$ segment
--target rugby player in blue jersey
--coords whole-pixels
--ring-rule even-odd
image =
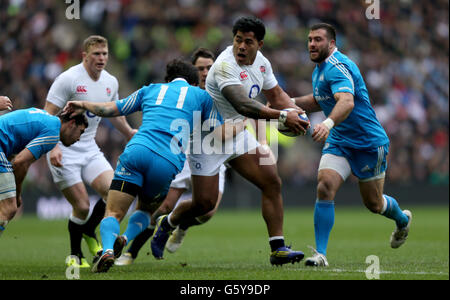
[[[7,224],[15,215],[22,202],[21,190],[23,181],[27,173],[29,166],[43,155],[53,149],[60,139],[64,146],[70,146],[79,140],[81,135],[88,126],[87,120],[85,116],[80,116],[70,117],[66,114],[61,114],[58,116],[53,116],[43,110],[35,108],[29,108],[15,111],[7,114],[0,117],[0,236],[5,229]]]
[[[371,212],[383,215],[395,221],[397,227],[392,234],[390,242],[392,248],[397,248],[405,242],[409,231],[412,215],[408,210],[401,210],[397,202],[393,197],[383,194],[385,175],[387,164],[386,158],[389,148],[389,140],[385,131],[377,119],[375,112],[371,105],[367,89],[362,76],[356,64],[336,48],[336,31],[330,24],[320,23],[311,27],[308,37],[308,48],[311,60],[317,64],[312,75],[313,93],[302,97],[294,98],[296,104],[308,112],[323,111],[327,118],[323,122],[315,126],[312,135],[313,140],[320,143],[325,143],[322,152],[318,174],[317,195],[314,213],[314,221],[316,245],[313,256],[306,259],[305,264],[311,266],[328,266],[326,255],[327,247],[330,233],[334,224],[334,201],[336,193],[351,172],[358,178],[360,192],[364,204]]]
[[[202,121],[210,122],[210,127],[214,127],[216,123],[222,121],[215,110],[212,99],[207,92],[196,86],[199,82],[198,71],[191,63],[178,60],[173,60],[167,65],[166,84],[151,84],[140,89],[125,99],[104,103],[97,103],[81,101],[70,101],[64,110],[76,115],[88,110],[96,115],[104,117],[111,117],[130,114],[139,111],[143,112],[143,121],[138,131],[127,145],[118,162],[108,196],[106,214],[100,225],[100,233],[102,238],[103,250],[94,264],[92,272],[107,272],[114,263],[114,259],[120,256],[123,247],[150,225],[150,213],[152,204],[159,205],[166,195],[172,180],[182,169],[186,158],[184,152],[188,145],[189,137],[192,133],[195,113],[197,113]],[[138,194],[138,209],[130,217],[126,231],[122,236],[127,240],[116,239],[120,234],[120,222],[128,211],[129,207]]]

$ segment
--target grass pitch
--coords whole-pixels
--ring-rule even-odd
[[[374,255],[379,259],[379,280],[449,280],[449,206],[429,207],[407,207],[413,212],[413,222],[409,237],[405,245],[398,249],[390,249],[389,238],[394,226],[394,222],[361,208],[349,208],[336,206],[335,225],[332,232],[327,257],[331,267],[317,269],[304,266],[303,262],[276,267],[271,266],[269,262],[269,247],[265,224],[259,210],[245,211],[221,210],[205,225],[192,227],[189,231],[184,243],[177,253],[171,254],[166,251],[164,260],[158,261],[151,257],[149,243],[145,245],[134,265],[123,267],[114,266],[106,274],[93,274],[87,269],[80,270],[79,279],[84,280],[245,280],[328,280],[332,279],[345,280],[366,280],[366,269],[373,266],[374,260],[366,262],[367,256]],[[69,253],[69,240],[66,220],[44,221],[32,216],[24,216],[12,221],[0,239],[0,280],[66,280],[65,258]],[[306,245],[314,245],[313,208],[285,208],[285,237],[287,244],[292,244],[293,249],[304,251],[307,257],[311,254]],[[90,262],[92,258],[84,244],[83,250]],[[121,225],[123,231],[126,225],[126,219]]]

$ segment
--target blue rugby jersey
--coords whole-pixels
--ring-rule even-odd
[[[332,129],[327,139],[327,142],[358,149],[365,149],[380,146],[389,142],[388,136],[376,117],[375,111],[371,105],[367,89],[363,78],[356,64],[345,55],[336,50],[323,62],[315,68],[312,75],[313,93],[314,97],[327,117],[330,114],[336,103],[334,98],[334,94],[340,92],[347,92],[353,94],[354,98],[354,108],[348,117],[341,123]]]
[[[26,148],[31,152],[37,160],[44,154],[52,150],[59,140],[61,123],[59,118],[48,113],[42,109],[32,108],[13,111],[0,117],[0,152],[3,152],[6,158],[13,154],[17,154]]]
[[[167,159],[177,167],[179,172],[182,169],[186,158],[184,153],[188,146],[189,138],[192,133],[194,126],[194,112],[198,116],[198,120],[202,122],[206,121],[210,122],[209,127],[212,128],[222,123],[222,119],[213,105],[213,100],[207,92],[197,87],[189,85],[184,79],[177,79],[169,83],[159,84],[152,84],[143,87],[124,99],[116,101],[116,103],[121,115],[127,115],[137,111],[143,111],[142,124],[138,131],[127,145],[138,144],[145,146]]]

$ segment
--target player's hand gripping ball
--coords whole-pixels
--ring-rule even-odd
[[[283,123],[279,122],[278,123],[278,131],[284,135],[291,137],[293,137],[301,135],[306,135],[301,133],[299,134],[293,132],[286,126]],[[300,119],[309,122],[309,119],[305,113],[298,115]],[[295,109],[293,108],[288,108],[284,109],[281,110],[285,111],[291,111]],[[308,126],[307,130],[309,128],[309,124]]]

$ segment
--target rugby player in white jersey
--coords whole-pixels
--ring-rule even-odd
[[[265,26],[259,19],[252,17],[242,17],[233,25],[233,45],[224,50],[213,65],[207,77],[206,88],[214,100],[215,104],[224,120],[231,121],[233,125],[240,121],[244,121],[246,117],[256,119],[277,119],[296,133],[305,133],[309,123],[301,120],[297,114],[304,112],[291,102],[290,98],[279,85],[272,71],[271,63],[259,51],[262,46],[265,33]],[[232,144],[233,148],[230,155],[230,149],[224,149],[223,154],[196,154],[194,145],[194,151],[188,157],[192,173],[192,183],[194,194],[192,202],[185,205],[181,202],[169,215],[159,219],[151,244],[152,254],[158,259],[162,259],[164,247],[172,230],[184,220],[194,217],[203,215],[215,207],[217,199],[220,166],[226,162],[245,178],[256,185],[262,191],[262,214],[267,226],[271,250],[270,263],[278,265],[297,262],[303,258],[304,254],[300,251],[294,251],[285,246],[283,231],[283,206],[281,192],[281,181],[279,177],[276,164],[261,164],[260,158],[267,152],[249,132],[245,130],[237,134]],[[272,108],[266,106],[254,100],[262,92],[270,103]],[[273,109],[292,107],[297,109],[289,112]]]
[[[93,256],[102,248],[96,237],[95,229],[104,216],[107,196],[114,172],[110,164],[106,159],[96,143],[95,137],[101,118],[86,111],[89,126],[78,142],[67,148],[60,143],[47,155],[48,165],[55,183],[72,206],[73,210],[69,218],[68,227],[70,238],[71,254],[74,259],[68,260],[68,265],[76,265],[80,267],[89,267],[81,249],[82,238],[87,242],[90,251]],[[68,69],[56,78],[49,91],[44,109],[51,114],[56,115],[65,105],[68,100],[79,100],[105,102],[118,100],[118,80],[105,70],[108,60],[108,42],[104,37],[95,35],[87,38],[83,43],[82,62]],[[114,126],[129,140],[137,130],[131,128],[123,116],[110,119]],[[90,215],[90,206],[88,194],[84,183],[90,185],[101,197],[95,205]]]

